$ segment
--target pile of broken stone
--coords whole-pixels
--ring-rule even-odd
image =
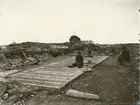
[[[46,61],[51,57],[47,55],[49,54],[45,54],[43,55],[39,55],[36,57],[34,57],[30,56],[25,58],[27,59],[23,59],[19,57],[20,58],[11,59],[7,59],[8,61],[8,63],[4,61],[0,62],[0,71],[8,70],[15,69],[17,67],[21,67],[31,65],[38,65],[40,61]]]
[[[0,84],[0,105],[25,105],[25,101],[30,98],[37,94],[38,94],[38,93],[40,89],[41,88],[37,87],[26,86],[15,81],[7,80],[9,81],[4,82],[6,81],[1,81]]]

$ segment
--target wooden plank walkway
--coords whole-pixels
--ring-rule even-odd
[[[83,71],[87,68],[85,67],[84,67],[80,69],[76,67],[74,68],[68,68],[67,66],[73,63],[75,59],[73,56],[72,58],[65,60],[54,63],[47,65],[36,68],[35,68],[21,72],[10,75],[10,77],[17,81],[22,83],[26,85],[30,85],[34,86],[45,87],[47,89],[51,90],[56,89],[60,89],[64,87],[67,84],[78,77],[79,76],[84,73]],[[88,62],[90,59],[92,67],[93,66],[96,65],[101,62],[107,58],[107,56],[95,56],[97,57],[90,58],[88,57],[84,58],[84,62]]]

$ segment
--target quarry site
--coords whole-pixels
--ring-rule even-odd
[[[46,43],[32,42],[14,43],[5,46],[1,46],[0,53],[0,105],[136,105],[139,99],[139,72],[140,68],[139,66],[140,62],[139,51],[140,53],[139,47],[140,47],[139,43],[112,44],[97,44],[92,41],[82,41],[75,36],[71,36],[69,42],[61,43]],[[117,60],[122,51],[122,46],[125,46],[130,54],[131,59],[128,61],[123,63],[123,65],[119,65]],[[75,57],[80,50],[84,60],[82,68],[75,67],[71,68],[67,66],[75,62]],[[89,48],[91,52],[89,56],[88,55]]]
[[[140,0],[0,0],[0,75],[0,105],[140,105],[140,79],[139,75],[140,71]]]

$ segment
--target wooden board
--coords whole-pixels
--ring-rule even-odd
[[[85,57],[84,59],[84,63],[88,63],[86,62],[91,61],[91,64],[98,64],[108,58],[108,56],[95,56],[93,57]]]
[[[59,89],[63,88],[64,86],[81,75],[82,73],[83,75],[83,71],[86,71],[87,67],[84,67],[80,69],[76,67],[74,68],[68,68],[67,66],[72,64],[73,63],[75,58],[74,57],[66,60],[65,60],[54,63],[47,65],[32,69],[28,70],[18,73],[10,75],[10,77],[17,81],[26,85],[30,85],[34,86],[45,87],[45,88],[50,90]],[[104,60],[105,60],[106,57],[102,56],[98,56],[96,57],[90,58],[88,57],[84,58],[84,62],[88,62],[88,60],[91,60],[91,65],[93,66],[99,63]]]

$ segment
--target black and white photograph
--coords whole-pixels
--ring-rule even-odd
[[[140,105],[140,79],[139,75],[140,69],[140,0],[0,0],[0,105]]]

